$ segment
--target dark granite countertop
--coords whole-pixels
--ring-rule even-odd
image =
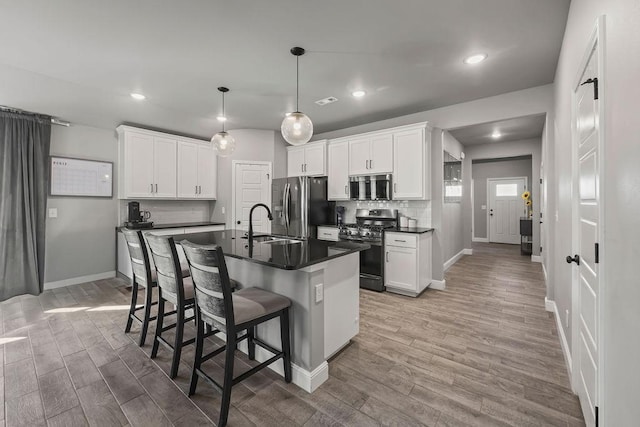
[[[433,228],[423,227],[396,227],[398,228],[388,229],[384,231],[391,232],[407,233],[416,234],[421,234],[433,231],[434,230]]]
[[[186,228],[193,227],[210,226],[225,225],[225,223],[215,222],[190,222],[188,223],[177,223],[159,224],[155,224],[150,228],[142,228],[139,230],[147,230],[177,228]],[[120,226],[116,227],[116,231],[124,228],[124,226]]]
[[[250,246],[243,230],[227,230],[221,231],[175,235],[177,244],[184,239],[196,244],[207,245],[215,244],[221,246],[226,256],[237,258],[285,270],[296,270],[335,258],[371,248],[368,244],[343,241],[327,241],[315,239],[308,239],[300,243],[278,244],[272,244],[256,241]]]

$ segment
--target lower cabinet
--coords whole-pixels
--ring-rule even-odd
[[[387,291],[415,297],[430,285],[432,278],[431,261],[432,247],[432,233],[413,234],[409,233],[390,233],[385,233],[385,284]]]

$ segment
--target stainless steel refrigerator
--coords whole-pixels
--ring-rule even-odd
[[[272,234],[304,239],[317,237],[317,225],[335,224],[335,202],[327,201],[327,177],[294,177],[274,179],[272,186],[272,210],[273,218],[271,230]]]

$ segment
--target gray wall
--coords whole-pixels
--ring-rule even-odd
[[[462,203],[450,203],[443,202],[442,229],[442,249],[444,262],[446,262],[455,256],[464,249]],[[448,131],[443,131],[443,137],[442,150],[447,152],[457,159],[461,159],[461,155],[464,149],[461,143],[454,138]],[[463,195],[469,192],[469,187],[464,187],[464,177],[467,171],[462,164],[463,188]],[[433,167],[438,167],[442,177],[444,164],[442,160],[438,165],[434,164]],[[443,183],[440,184],[442,190]]]
[[[525,140],[467,146],[463,163],[464,170],[471,170],[472,161],[482,159],[492,159],[509,157],[528,156],[532,156],[532,182],[539,183],[540,177],[541,150],[542,148],[540,138]],[[541,210],[539,188],[539,184],[536,184],[532,193],[533,211],[533,255],[539,255],[540,239],[540,223],[534,219],[539,219]],[[463,220],[465,247],[471,247],[472,233],[471,194],[468,192],[464,194],[462,207],[464,219]],[[466,174],[463,178],[465,188],[470,188],[471,182],[471,174]]]
[[[565,263],[562,257],[574,253],[572,227],[572,188],[575,183],[569,163],[572,153],[572,93],[589,38],[599,17],[604,15],[606,20],[603,43],[607,54],[600,58],[605,70],[602,76],[600,104],[605,114],[604,123],[600,123],[605,139],[601,180],[603,188],[604,217],[602,221],[605,240],[601,242],[601,262],[598,267],[605,285],[600,288],[601,308],[600,348],[606,349],[600,363],[603,385],[598,404],[601,409],[601,426],[626,426],[637,425],[640,415],[638,400],[640,393],[640,312],[640,290],[637,265],[640,258],[640,200],[637,196],[640,186],[640,169],[637,164],[640,157],[640,122],[637,117],[640,92],[637,79],[640,68],[640,32],[638,26],[640,11],[637,0],[572,0],[555,80],[555,120],[552,127],[554,144],[548,157],[557,159],[554,165],[554,180],[549,189],[549,197],[554,205],[549,233],[555,241],[555,255],[550,259],[549,272],[556,304],[561,314],[572,308],[572,278],[575,267]],[[578,324],[566,327],[563,322],[563,329],[569,341],[578,330]],[[578,357],[574,348],[571,355]]]
[[[118,208],[117,193],[117,164],[114,168],[114,197],[110,199],[79,197],[48,197],[48,208],[58,208],[58,218],[47,218],[46,231],[45,282],[53,282],[77,277],[115,271],[115,227],[117,223]],[[52,126],[50,155],[55,155],[116,162],[117,156],[117,138],[115,132],[85,126],[75,125],[70,127]]]
[[[480,160],[472,162],[473,195],[473,237],[480,238],[487,238],[488,205],[487,194],[487,179],[492,178],[520,177],[527,176],[527,189],[537,192],[539,187],[534,185],[532,181],[532,158],[529,156],[524,158],[508,159],[493,159],[489,161],[484,160]],[[485,205],[485,209],[481,208]]]

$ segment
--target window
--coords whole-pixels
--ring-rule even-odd
[[[462,162],[454,157],[446,151],[444,151],[444,169],[443,173],[444,183],[444,203],[461,203],[462,197]]]
[[[518,195],[518,186],[517,182],[512,184],[497,184],[496,187],[496,197],[517,197]]]

